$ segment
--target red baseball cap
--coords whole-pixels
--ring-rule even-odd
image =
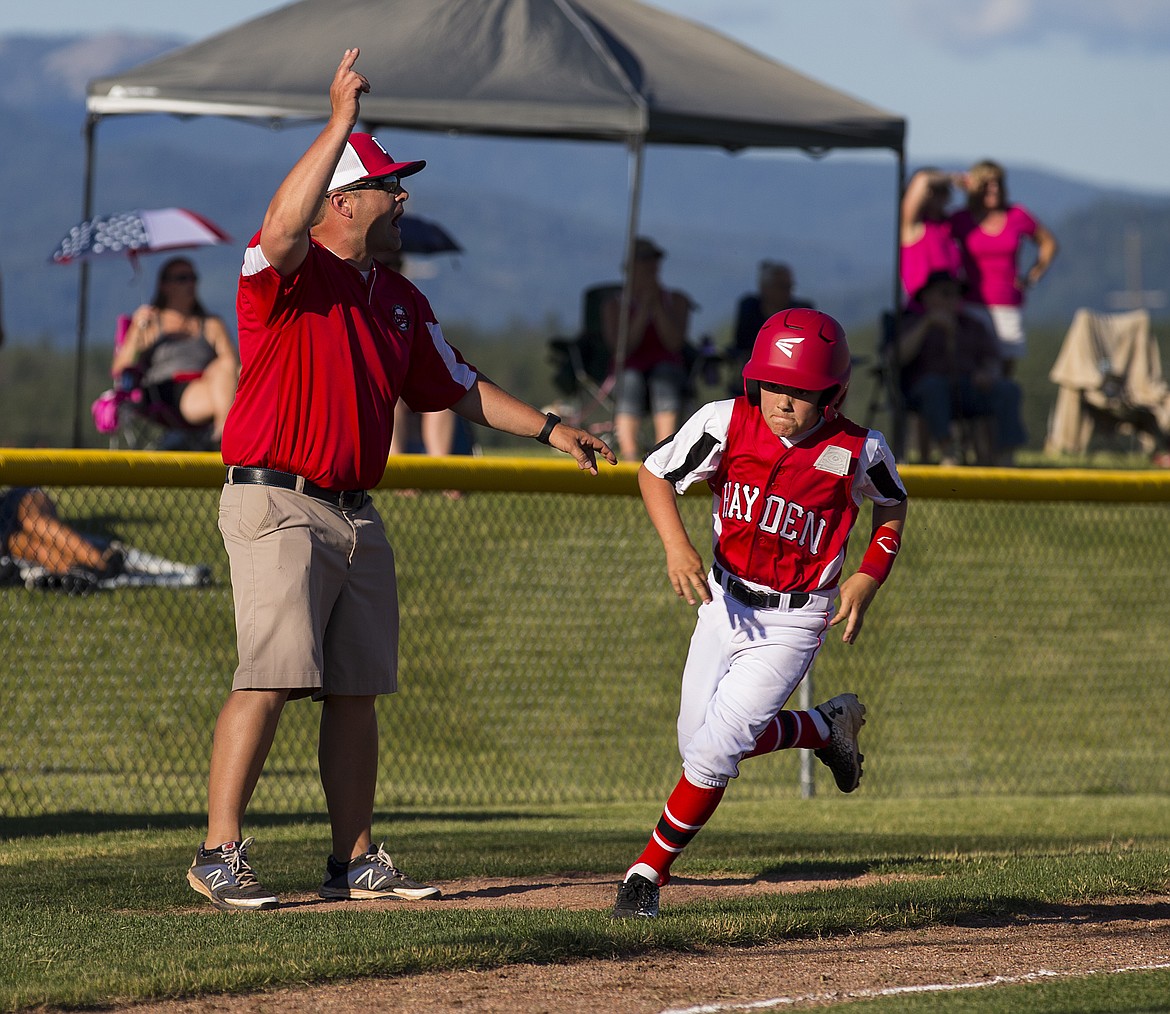
[[[354,131],[350,136],[328,186],[327,191],[333,191],[363,181],[390,175],[404,177],[416,173],[425,167],[426,161],[395,162],[373,135]]]

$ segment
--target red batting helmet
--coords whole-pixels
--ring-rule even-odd
[[[779,312],[766,321],[757,335],[751,357],[744,369],[745,393],[753,404],[759,404],[759,381],[812,391],[832,391],[824,400],[822,408],[826,420],[834,418],[845,395],[851,374],[851,356],[844,328],[833,318],[819,311],[803,308],[791,308]]]

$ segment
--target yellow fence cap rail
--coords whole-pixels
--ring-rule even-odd
[[[609,465],[601,461],[597,477],[578,469],[575,462],[559,453],[556,458],[526,457],[429,457],[421,455],[391,456],[379,488],[459,489],[470,491],[503,491],[637,495],[636,464]],[[132,487],[218,487],[225,481],[225,467],[218,453],[69,450],[0,448],[0,485],[45,485],[62,486],[117,485]]]
[[[911,498],[1041,501],[1170,502],[1170,472],[1159,470],[1124,470],[945,467],[905,465],[900,470]],[[489,457],[404,455],[391,457],[379,488],[456,489],[467,491],[488,491],[638,495],[637,463],[625,462],[613,467],[601,461],[597,477],[579,470],[568,457]],[[212,488],[224,483],[224,464],[217,453],[26,449],[0,449],[0,485],[169,487]],[[697,482],[688,492],[699,497],[711,495],[705,484]]]

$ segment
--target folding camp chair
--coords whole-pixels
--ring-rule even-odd
[[[554,410],[569,424],[589,431],[606,438],[612,434],[612,420],[614,405],[612,395],[615,379],[610,373],[611,353],[605,343],[602,330],[602,306],[609,297],[622,291],[621,282],[596,284],[585,290],[582,301],[582,328],[574,338],[556,337],[549,340],[549,360],[553,367],[553,383],[563,397],[548,410]]]
[[[1158,343],[1151,331],[1148,310],[1097,314],[1083,307],[1077,310],[1048,378],[1060,388],[1049,422],[1045,452],[1085,454],[1094,438],[1118,435],[1136,442],[1145,453],[1165,452],[1170,443],[1170,388],[1163,374]]]
[[[864,417],[866,427],[875,427],[878,416],[887,415],[889,423],[886,435],[896,459],[904,460],[907,446],[907,413],[896,344],[897,330],[897,317],[890,310],[882,311],[879,323],[876,353],[871,362],[870,357],[855,355],[852,360],[854,368],[867,365],[871,381],[871,393]]]
[[[557,337],[549,340],[549,358],[554,368],[553,382],[564,398],[545,410],[554,411],[571,425],[584,428],[610,442],[613,437],[614,389],[616,379],[611,372],[612,355],[604,340],[602,325],[602,307],[608,299],[622,292],[622,283],[612,282],[592,286],[583,293],[582,329],[575,338]],[[703,335],[698,346],[686,341],[683,350],[687,379],[684,395],[686,403],[693,404],[700,381],[711,387],[717,387],[724,358],[716,349],[710,335]],[[689,411],[685,403],[681,415],[684,419]]]
[[[204,450],[210,446],[211,424],[192,425],[173,407],[152,397],[150,390],[141,383],[148,362],[140,361],[133,366],[113,375],[113,387],[102,393],[92,406],[93,419],[99,432],[109,436],[111,449],[164,450]],[[119,351],[129,329],[131,318],[124,314],[119,316],[115,334],[114,352]],[[177,375],[176,380],[181,382],[196,379],[202,374]]]

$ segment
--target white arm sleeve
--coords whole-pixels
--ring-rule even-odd
[[[648,471],[671,482],[677,493],[682,494],[693,484],[714,475],[719,466],[726,441],[734,404],[732,400],[710,402],[697,410],[680,428],[677,433],[652,451],[646,458],[644,464]]]

